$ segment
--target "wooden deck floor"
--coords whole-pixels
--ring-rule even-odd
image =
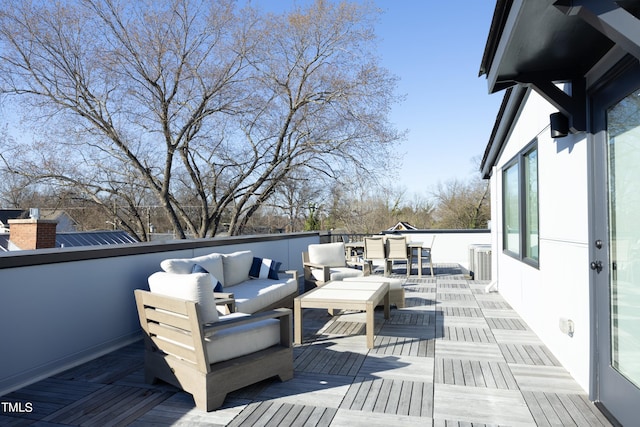
[[[385,322],[381,312],[376,313],[376,348],[367,351],[363,313],[348,313],[332,318],[325,311],[306,309],[304,319],[305,344],[294,348],[295,378],[285,383],[269,380],[230,394],[221,409],[208,413],[195,409],[191,396],[165,384],[146,385],[143,380],[143,348],[140,342],[2,397],[0,401],[32,410],[23,412],[7,411],[4,403],[0,410],[0,426],[117,425],[148,426],[168,425],[287,426],[387,426],[579,425],[584,426],[610,425],[567,372],[498,293],[484,293],[486,283],[466,280],[454,270],[438,265],[436,277],[410,277],[406,282],[406,308],[392,309],[391,318]]]

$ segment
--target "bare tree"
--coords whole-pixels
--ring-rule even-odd
[[[298,8],[289,14],[268,17],[256,31],[259,39],[251,65],[252,69],[250,105],[255,108],[246,108],[238,126],[244,136],[243,151],[223,160],[225,165],[235,164],[239,179],[251,174],[251,180],[244,180],[246,190],[233,201],[230,229],[234,232],[241,231],[251,212],[275,194],[281,183],[295,171],[307,178],[315,176],[315,180],[336,179],[346,173],[364,174],[384,167],[390,145],[401,136],[388,125],[387,116],[392,102],[396,79],[376,64],[372,50],[374,38],[370,24],[374,11],[370,5],[344,2],[337,4],[319,0],[307,9]],[[233,162],[238,158],[244,159],[242,165]]]
[[[286,223],[281,225],[290,232],[303,230],[305,219],[308,213],[308,209],[310,205],[317,205],[324,199],[326,195],[321,184],[322,180],[317,180],[310,176],[306,176],[300,173],[293,173],[291,176],[283,180],[273,197],[268,204],[273,210],[273,214],[279,215],[286,219]]]
[[[267,16],[249,8],[238,11],[233,0],[182,0],[123,2],[116,0],[71,0],[62,2],[16,0],[4,2],[0,10],[0,94],[12,95],[39,136],[32,142],[4,143],[0,155],[9,171],[49,185],[73,189],[118,219],[121,227],[146,240],[146,207],[159,204],[177,237],[215,235],[224,221],[232,234],[240,234],[252,215],[276,193],[282,182],[296,171],[308,171],[335,179],[347,170],[363,172],[379,167],[368,159],[381,158],[399,136],[386,119],[394,98],[395,79],[376,64],[371,23],[377,12],[368,4],[323,1],[277,16]],[[375,155],[362,162],[363,150]]]
[[[478,177],[466,183],[456,179],[451,180],[444,184],[440,183],[434,195],[436,199],[436,208],[435,212],[437,228],[462,229],[467,229],[486,228],[488,222],[490,218],[489,192],[489,182]]]

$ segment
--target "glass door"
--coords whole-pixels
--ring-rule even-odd
[[[626,72],[607,87],[594,104],[594,179],[595,197],[593,197],[595,234],[592,267],[595,286],[597,361],[596,371],[598,400],[625,426],[637,422],[637,409],[640,402],[640,79],[637,65],[632,67],[635,73]]]
[[[611,271],[609,288],[610,306],[611,359],[612,367],[621,375],[636,386],[640,386],[640,268],[640,223],[637,218],[640,213],[640,90],[631,93],[607,111],[609,198],[609,242],[611,265]]]

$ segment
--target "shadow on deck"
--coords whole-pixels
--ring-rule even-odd
[[[10,426],[105,425],[215,425],[244,426],[255,425],[372,426],[531,425],[610,425],[577,384],[549,351],[498,293],[484,293],[487,283],[468,280],[458,265],[436,265],[436,276],[410,277],[405,282],[406,308],[392,310],[391,318],[385,322],[381,312],[376,313],[375,349],[368,350],[365,343],[363,314],[351,311],[331,318],[325,310],[306,309],[304,319],[304,344],[294,348],[295,376],[286,383],[268,380],[229,394],[222,409],[207,413],[196,409],[191,396],[166,384],[146,385],[143,378],[143,344],[139,342],[60,374],[1,397],[0,424]],[[396,277],[405,277],[398,268]]]

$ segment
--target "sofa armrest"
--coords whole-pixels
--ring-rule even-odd
[[[274,310],[253,314],[249,316],[236,318],[227,320],[223,320],[213,323],[205,323],[203,326],[204,337],[211,337],[220,331],[238,326],[255,323],[267,319],[280,319],[280,326],[281,344],[287,347],[291,347],[292,314],[292,310],[285,308],[279,308]]]
[[[214,297],[217,299],[233,299],[234,297],[234,293],[230,292],[214,292]]]
[[[328,266],[326,266],[321,264],[317,264],[309,262],[305,262],[304,261],[303,266],[313,268],[321,269]]]
[[[224,306],[226,310],[227,314],[235,313],[236,309],[235,299],[233,293],[218,292],[214,292],[215,302],[217,306]]]
[[[302,266],[310,270],[312,268],[318,269],[322,269],[323,271],[323,282],[328,282],[330,279],[330,266],[311,263],[309,262],[305,262]]]
[[[298,280],[298,274],[299,274],[297,270],[285,270],[283,271],[279,271],[279,273],[283,273],[291,275],[293,279]]]

